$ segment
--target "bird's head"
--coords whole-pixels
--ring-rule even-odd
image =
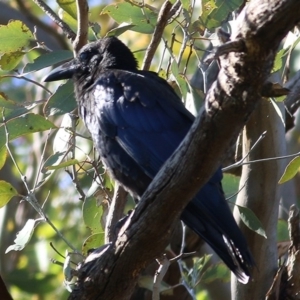
[[[61,80],[64,79],[85,77],[92,76],[99,71],[106,69],[118,69],[131,71],[137,69],[137,62],[129,48],[125,45],[116,37],[106,37],[86,45],[80,50],[76,58],[66,63],[51,71],[49,75],[44,78],[45,82]]]

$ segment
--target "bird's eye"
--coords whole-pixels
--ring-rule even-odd
[[[79,56],[80,61],[85,61],[89,60],[92,55],[92,53],[90,52],[85,52],[87,51],[80,53]]]

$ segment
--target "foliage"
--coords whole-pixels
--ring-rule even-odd
[[[79,253],[87,254],[88,250],[104,244],[104,226],[107,207],[102,203],[111,200],[113,185],[93,149],[88,134],[76,116],[76,103],[73,90],[72,82],[44,84],[41,79],[48,71],[48,67],[72,58],[72,53],[70,49],[51,50],[51,44],[45,45],[43,39],[36,37],[40,29],[37,25],[36,32],[20,20],[12,20],[8,24],[0,26],[1,45],[0,50],[1,81],[0,98],[0,164],[2,180],[0,182],[0,207],[5,206],[2,211],[4,220],[1,230],[1,252],[10,252],[1,256],[2,271],[16,298],[29,299],[35,294],[44,299],[62,298],[67,293],[61,284],[64,280],[62,268],[49,262],[50,257],[60,261],[64,261],[57,252],[64,253],[66,249],[73,252],[66,257],[72,269],[82,258]],[[165,29],[158,49],[155,54],[151,67],[168,79],[193,113],[198,111],[207,90],[207,71],[202,63],[206,48],[219,42],[215,33],[217,27],[229,28],[235,10],[239,9],[244,3],[238,0],[220,1],[203,0],[199,2],[184,0],[180,11]],[[140,65],[156,25],[161,2],[150,2],[123,1],[106,5],[100,5],[91,1],[90,14],[91,21],[88,36],[90,41],[96,39],[98,35],[121,35],[135,53]],[[206,284],[218,279],[228,281],[229,276],[223,264],[207,265],[209,258],[194,258],[192,266],[183,265],[182,277],[189,287],[196,291],[200,282],[202,289]],[[76,1],[57,1],[58,5],[55,10],[68,25],[76,31],[77,27]],[[257,218],[248,208],[239,206],[239,210],[243,220],[249,228],[266,237],[265,231]],[[293,43],[285,49],[278,52],[275,66],[277,71],[283,68],[287,51],[292,51],[298,42],[298,35],[294,35]],[[289,180],[298,173],[300,157],[296,157],[289,165],[279,183]],[[195,65],[201,65],[204,76],[197,77],[201,83],[196,87],[192,85],[190,78],[195,73]],[[43,19],[44,14],[35,8],[30,12],[34,5],[30,2],[27,14]],[[48,28],[49,34],[58,30],[53,24],[42,23]],[[198,299],[209,299],[199,293]],[[227,187],[228,194],[234,192]],[[49,246],[49,241],[53,246],[54,252]],[[95,192],[100,187],[102,192]],[[229,185],[234,181],[230,178]]]

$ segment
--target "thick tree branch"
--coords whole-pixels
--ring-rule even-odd
[[[252,112],[261,99],[261,90],[270,73],[277,47],[282,39],[287,33],[300,19],[299,11],[300,5],[299,0],[254,0],[248,5],[241,14],[236,25],[237,31],[231,37],[232,41],[243,40],[245,45],[245,51],[226,54],[220,58],[221,69],[217,80],[213,84],[206,97],[206,112],[198,116],[187,136],[153,181],[143,196],[141,201],[118,234],[118,238],[106,249],[83,264],[79,271],[79,279],[69,299],[100,299],[111,300],[129,299],[141,270],[163,252],[170,239],[172,231],[182,211],[188,202],[206,182],[217,168],[225,152],[244,125]]]

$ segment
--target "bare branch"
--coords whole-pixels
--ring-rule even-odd
[[[168,21],[171,16],[169,16],[169,13],[172,7],[172,5],[168,0],[166,0],[162,6],[158,16],[158,21],[153,33],[152,38],[146,52],[143,63],[142,69],[145,70],[149,70],[151,63],[152,60],[156,50],[161,40],[163,33]]]
[[[89,9],[88,4],[86,0],[76,0],[77,12],[78,25],[77,34],[75,39],[73,42],[74,56],[77,56],[76,55],[81,48],[87,43],[88,31],[88,24],[89,26],[88,17]]]
[[[76,35],[73,31],[69,26],[69,25],[59,18],[55,12],[44,2],[41,0],[33,0],[50,18],[61,28],[67,37],[68,38],[72,40],[74,40],[76,36]]]

